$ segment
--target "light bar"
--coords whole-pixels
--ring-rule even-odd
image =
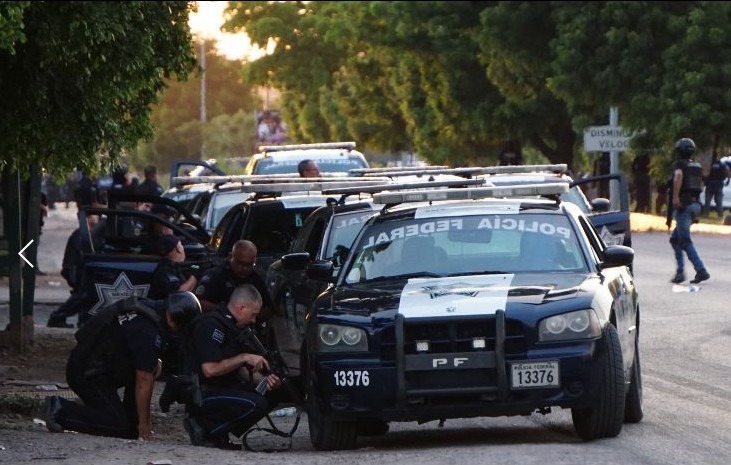
[[[356,184],[349,181],[342,182],[310,182],[288,183],[281,183],[259,184],[251,185],[250,192],[255,193],[298,192],[311,191],[320,193],[326,190],[334,190],[350,188]],[[382,181],[364,182],[358,183],[359,186],[378,185],[382,185]]]
[[[545,183],[542,184],[467,188],[394,192],[384,192],[374,195],[373,202],[377,204],[388,204],[432,201],[495,198],[523,197],[557,195],[568,192],[569,187],[567,183]]]
[[[337,142],[323,143],[301,144],[279,145],[271,145],[259,146],[258,149],[261,152],[269,152],[284,151],[297,150],[320,149],[342,149],[351,150],[356,147],[356,143],[352,141],[347,142]]]
[[[367,172],[362,174],[354,173],[353,172],[358,170],[350,170],[349,172],[356,176],[370,177],[371,176],[398,176],[415,175],[438,174],[449,174],[461,176],[489,175],[494,174],[508,174],[531,173],[549,172],[553,173],[560,172],[564,172],[568,169],[566,164],[546,164],[544,165],[515,165],[503,166],[481,167],[467,167],[443,169],[426,167],[422,168],[415,168],[411,170],[386,170],[371,173]]]
[[[310,182],[350,182],[354,184],[366,182],[367,183],[380,182],[385,183],[391,180],[386,177],[355,178],[348,176],[325,176],[308,178],[304,178],[290,174],[282,175],[243,175],[215,176],[194,176],[174,177],[172,180],[172,186],[207,183],[215,184],[236,183],[244,183],[255,184],[276,182],[279,183],[287,183],[291,182],[295,183]]]
[[[374,185],[368,185],[368,183],[362,183],[355,187],[350,187],[342,189],[327,189],[322,191],[324,195],[344,194],[373,193],[387,191],[392,191],[406,189],[439,188],[440,187],[452,187],[475,186],[482,185],[486,182],[484,178],[472,179],[425,182],[403,183],[397,184],[393,183],[389,183]],[[365,180],[374,178],[362,178]]]

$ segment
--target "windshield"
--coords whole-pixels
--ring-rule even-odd
[[[301,160],[294,159],[284,160],[276,160],[272,158],[264,158],[259,160],[254,169],[254,174],[298,174],[297,166]],[[319,159],[315,157],[311,159],[317,163],[321,173],[346,172],[351,169],[369,168],[359,157],[346,157],[334,159]],[[303,155],[303,159],[307,158]]]
[[[215,228],[227,212],[235,205],[244,201],[248,198],[249,193],[241,192],[234,192],[220,193],[217,195],[213,196],[213,213],[211,216],[211,224],[207,226],[210,230]]]
[[[334,218],[328,243],[326,244],[325,257],[332,258],[336,266],[341,266],[346,257],[355,238],[365,222],[375,213],[372,209],[365,211],[358,211],[340,215]]]
[[[345,274],[345,283],[351,283],[390,278],[427,276],[454,276],[476,274],[530,272],[587,271],[587,266],[575,232],[566,217],[556,214],[512,212],[505,214],[412,218],[369,225],[354,249],[355,257]]]

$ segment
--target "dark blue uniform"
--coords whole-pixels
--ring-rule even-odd
[[[186,279],[181,270],[173,264],[170,260],[163,258],[159,263],[152,275],[148,298],[153,299],[162,299],[167,297],[170,293],[177,292],[181,285]]]
[[[262,312],[259,319],[266,320],[272,308],[272,302],[263,279],[253,270],[245,280],[237,280],[234,276],[227,261],[223,266],[218,266],[210,269],[201,277],[196,288],[195,293],[198,297],[207,301],[225,306],[228,302],[233,291],[238,286],[244,284],[251,284],[258,290],[262,298]]]
[[[97,350],[92,357],[80,354],[78,345],[71,352],[66,369],[67,380],[71,388],[84,404],[58,397],[61,407],[55,415],[55,421],[65,429],[91,434],[134,439],[138,438],[138,419],[135,392],[137,370],[153,373],[157,366],[159,355],[163,349],[166,334],[156,322],[140,313],[133,312],[121,315],[101,335],[106,347],[116,348],[113,353],[106,351],[100,355]],[[156,311],[164,319],[162,303],[145,300],[143,304]],[[124,386],[123,398],[119,398],[117,389]]]

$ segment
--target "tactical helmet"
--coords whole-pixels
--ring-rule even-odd
[[[689,138],[681,138],[676,142],[675,147],[675,151],[676,157],[685,158],[690,158],[694,154],[696,150],[696,146],[693,140]]]
[[[201,306],[197,297],[190,291],[172,293],[168,296],[167,303],[171,318],[173,322],[182,327],[189,323],[192,319],[201,314]]]

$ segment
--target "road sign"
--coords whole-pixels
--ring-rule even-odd
[[[589,127],[584,130],[584,149],[588,152],[596,152],[625,151],[629,150],[630,145],[630,141],[633,135],[630,131],[619,126],[608,126],[593,126]]]

